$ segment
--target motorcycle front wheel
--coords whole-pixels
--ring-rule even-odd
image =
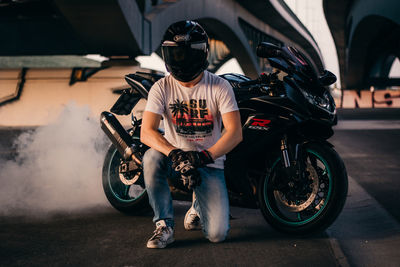
[[[111,145],[106,155],[103,166],[102,175],[102,182],[105,195],[112,206],[119,211],[125,214],[132,215],[136,215],[144,213],[150,210],[147,193],[145,188],[143,176],[143,172],[138,172],[136,177],[127,177],[120,173],[121,156],[115,146]]]
[[[285,172],[282,171],[282,166],[280,156],[275,160],[265,178],[261,179],[258,193],[260,208],[264,217],[270,225],[279,231],[292,234],[305,235],[323,231],[333,223],[342,210],[347,196],[348,182],[346,170],[343,161],[333,148],[323,143],[309,143],[304,146],[303,166],[305,166],[302,179],[295,178],[291,179],[283,179],[282,176]],[[286,181],[283,185],[281,181]]]

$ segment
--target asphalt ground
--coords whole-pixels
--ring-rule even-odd
[[[338,110],[339,122],[334,135],[329,141],[334,145],[336,150],[344,160],[349,177],[349,193],[344,210],[336,222],[327,231],[331,238],[336,239],[349,265],[360,266],[400,266],[400,256],[398,252],[400,245],[400,163],[400,109],[361,109],[359,110]]]
[[[74,214],[62,214],[46,220],[30,220],[18,218],[8,218],[2,220],[0,234],[0,256],[2,266],[250,266],[317,266],[322,264],[326,266],[337,266],[335,257],[332,251],[329,240],[325,234],[318,237],[299,239],[285,236],[276,232],[266,224],[259,211],[247,209],[233,208],[232,213],[235,219],[231,220],[231,229],[228,240],[219,244],[210,243],[205,239],[200,231],[186,232],[183,227],[183,221],[184,215],[190,204],[186,202],[174,202],[176,219],[175,236],[176,241],[168,248],[161,250],[147,249],[145,245],[154,228],[150,215],[131,217],[125,216],[108,207],[100,207]]]
[[[154,228],[151,214],[132,217],[120,214],[107,204],[71,213],[62,212],[42,218],[6,216],[0,217],[0,266],[7,266],[147,266],[188,266],[385,266],[400,266],[400,252],[399,202],[400,176],[398,160],[400,159],[400,132],[394,122],[400,118],[399,110],[365,111],[344,110],[339,112],[339,118],[343,120],[364,121],[364,125],[360,123],[357,130],[338,126],[334,136],[330,140],[344,160],[349,176],[349,194],[344,210],[337,220],[326,232],[314,237],[298,238],[281,234],[272,229],[264,220],[259,210],[232,207],[231,229],[227,240],[219,244],[213,244],[207,241],[199,231],[186,232],[183,227],[183,218],[191,203],[174,201],[176,220],[175,243],[169,248],[162,250],[151,250],[144,247]],[[0,129],[0,149],[3,157],[11,158],[14,150],[10,147],[13,137],[27,129]],[[376,120],[383,121],[385,127],[379,127],[372,130],[365,126]],[[387,128],[388,124],[395,125]]]
[[[338,111],[339,122],[334,135],[329,141],[334,145],[336,150],[345,162],[348,174],[352,177],[398,221],[400,222],[400,121],[400,109],[362,109],[356,110],[346,109]]]
[[[335,146],[335,148],[345,162],[348,174],[352,177],[374,198],[400,223],[400,130],[336,130],[334,137],[330,140]]]

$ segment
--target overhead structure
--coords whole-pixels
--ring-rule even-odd
[[[237,59],[246,75],[254,77],[263,70],[264,62],[255,56],[255,47],[259,42],[264,41],[295,46],[309,58],[316,68],[323,71],[323,61],[319,48],[311,35],[282,0],[254,0],[250,1],[238,0],[136,0],[18,0],[11,1],[0,0],[0,35],[3,39],[0,43],[0,56],[64,55],[75,55],[98,54],[107,57],[126,57],[132,59],[139,55],[147,55],[158,51],[162,36],[169,25],[179,20],[190,19],[199,21],[205,28],[212,40],[210,69],[214,71],[229,59],[233,57]]]
[[[333,36],[338,55],[342,87],[344,89],[358,89],[356,90],[369,89],[372,85],[376,88],[383,88],[396,85],[400,87],[400,79],[393,79],[389,78],[389,73],[392,65],[395,59],[400,57],[400,18],[399,14],[400,6],[400,1],[396,0],[323,0],[324,11],[328,24]]]

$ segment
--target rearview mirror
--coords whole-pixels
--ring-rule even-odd
[[[282,56],[282,51],[280,47],[274,44],[265,42],[262,42],[257,46],[256,53],[258,57],[267,58],[277,57]]]
[[[337,79],[335,75],[331,72],[327,70],[325,70],[323,74],[318,79],[321,85],[323,86],[327,86],[331,85],[337,81]]]

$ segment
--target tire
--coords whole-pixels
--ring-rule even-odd
[[[305,195],[305,200],[295,202],[287,200],[286,195],[273,186],[278,181],[277,176],[282,165],[279,156],[274,162],[269,172],[266,177],[260,180],[258,195],[261,210],[263,215],[266,220],[272,227],[281,232],[298,235],[307,235],[317,233],[323,231],[333,223],[342,210],[346,199],[348,187],[348,180],[345,166],[341,158],[333,148],[324,143],[308,143],[303,146],[303,151],[305,151],[307,164],[306,179],[310,183],[309,187],[312,192]]]
[[[125,185],[121,180],[119,176],[119,168],[121,156],[117,149],[112,144],[107,152],[104,162],[102,173],[102,182],[104,191],[107,198],[110,203],[114,208],[123,213],[129,215],[137,215],[145,213],[151,210],[148,199],[148,195],[144,185],[143,177],[143,173],[141,173],[139,179],[132,185]]]

